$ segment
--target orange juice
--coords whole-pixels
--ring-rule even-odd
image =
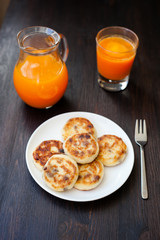
[[[120,36],[112,36],[101,39],[99,39],[97,46],[97,62],[98,72],[104,77],[108,79],[115,80],[121,80],[128,76],[130,72],[135,56],[136,52],[135,52],[133,43],[127,39],[124,38]]]
[[[64,93],[66,89],[68,82],[68,72],[65,63],[52,54],[42,55],[37,56],[31,55],[27,55],[23,61],[20,61],[16,64],[13,75],[14,85],[18,94],[24,102],[33,107],[40,108],[45,108],[53,105],[60,100]]]

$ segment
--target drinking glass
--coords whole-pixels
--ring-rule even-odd
[[[96,47],[97,59],[98,81],[99,85],[103,88],[109,91],[120,91],[125,89],[128,85],[130,72],[136,55],[137,47],[138,49],[139,40],[136,34],[132,31],[126,28],[117,26],[109,27],[103,29],[99,31],[96,37]]]

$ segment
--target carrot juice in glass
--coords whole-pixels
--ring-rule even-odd
[[[132,31],[128,29],[121,27],[109,27],[103,29],[99,31],[96,37],[96,47],[97,59],[98,81],[99,85],[103,88],[109,91],[119,91],[123,90],[127,87],[129,79],[130,72],[136,55],[137,47],[138,49],[139,40],[136,34]]]
[[[62,35],[49,28],[39,26],[35,26],[26,28],[19,32],[17,36],[20,52],[19,58],[15,66],[13,76],[14,85],[17,92],[21,99],[27,104],[33,107],[38,108],[48,108],[52,106],[59,101],[64,94],[68,83],[68,73],[67,68],[65,62],[67,58],[68,54],[68,47],[66,38]],[[61,39],[63,43],[63,48],[62,55],[60,55],[58,47]]]

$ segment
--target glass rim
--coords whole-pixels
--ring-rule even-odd
[[[137,49],[139,44],[139,39],[136,33],[135,33],[131,30],[127,28],[119,26],[111,26],[109,27],[103,28],[100,30],[99,31],[96,36],[96,41],[97,45],[103,49],[104,51],[116,54],[123,54],[127,53],[136,52]],[[99,39],[97,39],[100,34],[101,33],[106,30],[110,30],[108,29],[115,29],[124,30],[131,33],[135,38],[136,40],[136,44],[134,44],[136,45],[132,44],[133,48],[133,50],[117,52],[118,51],[112,51],[101,46],[98,40]],[[112,36],[117,35],[121,36],[125,39],[129,41],[130,39],[129,37],[124,38],[123,36],[123,34],[115,33],[109,35]],[[103,39],[106,37],[102,38]]]
[[[30,26],[25,28],[24,28],[17,33],[17,41],[20,49],[21,49],[25,52],[35,55],[42,55],[48,53],[52,51],[59,45],[61,38],[59,34],[54,30],[48,27],[42,26]],[[33,34],[37,34],[35,33],[45,33],[54,38],[55,42],[52,46],[50,46],[43,48],[35,49],[37,48],[30,49],[26,49],[29,47],[27,46],[23,46],[22,41],[24,39]],[[38,52],[36,53],[33,51],[38,50]],[[57,41],[56,39],[57,37]]]

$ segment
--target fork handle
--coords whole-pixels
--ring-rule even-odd
[[[141,195],[143,199],[148,199],[148,190],[147,185],[146,172],[145,161],[144,150],[143,146],[140,146],[140,150],[141,164]]]

